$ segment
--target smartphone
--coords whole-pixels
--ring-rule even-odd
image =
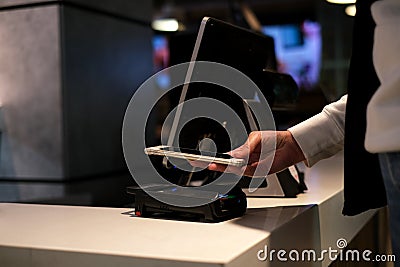
[[[160,146],[145,148],[145,153],[149,155],[157,155],[162,156],[173,157],[182,159],[191,160],[202,161],[208,163],[215,163],[234,166],[239,167],[244,166],[246,163],[244,159],[239,159],[231,157],[229,154],[223,153],[215,153],[208,151],[203,151],[192,149],[184,148],[180,148],[169,146],[160,145]]]

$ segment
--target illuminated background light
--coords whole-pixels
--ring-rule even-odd
[[[352,4],[356,3],[356,0],[326,0],[327,2],[337,4]]]
[[[345,13],[350,16],[355,16],[356,12],[356,7],[355,5],[351,5],[347,7],[346,6]]]
[[[154,30],[161,31],[171,32],[178,31],[179,27],[179,24],[177,20],[175,19],[157,19],[152,22],[152,27]]]

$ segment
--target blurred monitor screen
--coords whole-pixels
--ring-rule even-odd
[[[278,66],[277,67],[279,72],[290,74],[301,89],[311,89],[315,87],[319,81],[319,77],[321,60],[321,37],[320,26],[317,22],[305,21],[303,23],[295,24],[285,24],[264,26],[263,31],[264,33],[273,37],[275,42],[275,48]]]

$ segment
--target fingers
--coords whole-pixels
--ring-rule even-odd
[[[233,173],[240,176],[256,177],[264,177],[271,173],[271,168],[273,163],[274,157],[274,155],[270,155],[264,159],[260,161],[256,161],[245,166],[241,167],[229,166],[218,164],[213,163],[208,166],[208,169],[214,171]]]
[[[237,175],[241,175],[253,177],[264,177],[270,173],[270,169],[274,159],[276,144],[276,131],[255,131],[250,133],[245,143],[241,146],[227,153],[228,154],[235,158],[244,159],[248,162],[248,166],[240,167],[229,166],[212,163],[208,166],[208,169],[213,171],[233,173]]]
[[[243,167],[239,167],[223,165],[219,164],[211,163],[208,167],[209,170],[216,171],[220,172],[231,173],[235,174],[239,176],[246,176],[253,177],[255,174],[257,166],[248,165]]]
[[[243,167],[238,167],[229,165],[225,165],[221,164],[211,163],[208,167],[209,170],[221,172],[233,173],[238,175],[242,175],[240,174],[243,173]]]
[[[225,165],[212,163],[208,165],[208,169],[213,171],[224,172],[225,172],[226,167],[228,166]]]
[[[235,175],[241,176],[256,177],[255,175],[257,167],[257,166],[248,165],[243,167],[239,167],[229,166],[218,164],[213,163],[208,166],[208,168],[209,170],[221,172],[230,173],[237,174]]]
[[[203,169],[206,169],[209,165],[209,163],[203,161],[195,160],[190,160],[188,161],[191,166]]]

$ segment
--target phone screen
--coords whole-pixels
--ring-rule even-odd
[[[206,151],[193,149],[172,147],[168,146],[159,146],[155,147],[145,148],[145,153],[150,155],[154,155],[170,157],[183,159],[197,161],[197,160],[207,162],[209,163],[212,162],[223,164],[227,164],[235,166],[243,166],[247,162],[243,159],[234,158],[228,154],[224,153],[215,153],[210,151]]]
[[[203,151],[192,149],[185,148],[169,147],[162,147],[161,149],[166,151],[175,152],[185,153],[190,154],[207,156],[212,157],[227,159],[231,159],[234,158],[229,155],[224,153],[216,153],[209,151]]]

